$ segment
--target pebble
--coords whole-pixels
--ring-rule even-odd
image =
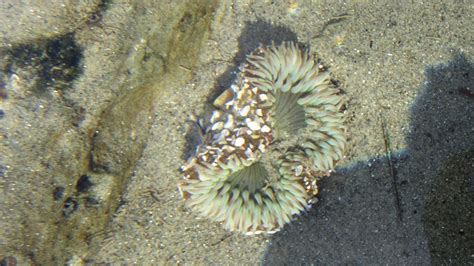
[[[249,159],[254,157],[254,152],[249,148],[245,150],[245,154],[247,157]]]
[[[268,96],[265,94],[261,94],[260,93],[259,98],[261,101],[265,101],[268,100]]]
[[[211,116],[210,121],[212,123],[216,122],[221,116],[223,114],[219,111],[213,111]]]
[[[248,115],[246,114],[248,114],[250,110],[250,106],[246,105],[248,106],[243,107],[240,111],[239,114],[244,117]]]
[[[227,118],[225,125],[224,123],[224,128],[225,128],[229,129],[234,127],[234,117],[232,115],[228,115]]]
[[[234,146],[238,147],[242,146],[245,142],[245,139],[241,137],[240,137],[236,139],[234,143]]]
[[[261,132],[266,133],[270,132],[271,131],[270,127],[266,126],[268,125],[263,125],[265,126],[261,127]]]
[[[301,165],[297,165],[299,166],[296,166],[294,170],[295,172],[295,176],[299,176],[301,175],[303,170],[303,166]]]
[[[252,122],[247,123],[247,125],[252,131],[256,131],[261,129],[261,127],[259,123],[255,121],[250,121]]]
[[[216,130],[221,130],[223,128],[224,124],[221,120],[220,122],[218,122],[214,124],[213,125],[211,129],[215,131]]]
[[[216,98],[213,104],[217,107],[222,107],[229,101],[233,98],[233,93],[232,89],[227,89],[220,95]]]

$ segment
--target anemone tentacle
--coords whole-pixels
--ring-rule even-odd
[[[222,223],[225,228],[249,234],[264,232],[271,233],[277,231],[297,215],[314,203],[318,190],[317,181],[331,172],[337,162],[342,159],[346,145],[345,115],[341,110],[345,103],[346,98],[331,84],[330,75],[307,51],[302,51],[294,43],[290,42],[277,46],[260,47],[248,56],[246,61],[240,68],[240,72],[231,88],[222,93],[214,102],[219,109],[212,113],[204,142],[197,147],[196,153],[182,168],[183,176],[179,186],[188,206],[204,217]]]

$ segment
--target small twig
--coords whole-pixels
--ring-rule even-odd
[[[321,29],[313,38],[318,38],[322,36],[326,28],[331,25],[334,24],[341,22],[351,17],[352,16],[346,13],[344,13],[337,16],[335,16],[330,19],[324,23]]]
[[[397,216],[400,222],[402,222],[402,210],[400,200],[400,196],[399,192],[398,187],[397,177],[395,168],[393,164],[392,151],[391,153],[390,141],[385,122],[381,114],[380,116],[380,120],[381,118],[383,137],[384,139],[385,151],[392,179],[393,193],[394,193],[395,203],[397,211]]]
[[[105,236],[114,231],[115,230],[110,230],[108,231],[104,230],[101,230],[97,231],[93,233],[87,234],[85,237],[86,241],[89,242],[94,238],[100,236],[104,236],[104,239],[106,238]]]
[[[211,246],[215,246],[221,243],[232,236],[234,234],[228,234],[222,237],[217,241],[216,242],[211,244]]]
[[[189,68],[185,66],[180,64],[181,65],[178,65],[180,68],[186,71],[191,72],[191,68]]]

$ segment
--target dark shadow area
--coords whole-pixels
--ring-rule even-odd
[[[412,133],[408,138],[410,146],[415,151],[416,159],[423,167],[420,174],[429,186],[424,195],[424,204],[423,223],[429,246],[433,264],[466,265],[474,262],[474,112],[474,65],[460,53],[449,64],[432,67],[426,71],[427,81],[427,89],[422,92],[420,96],[421,104],[415,104],[412,110],[414,122],[412,129]]]
[[[474,262],[474,212],[474,208],[473,204],[474,198],[473,180],[474,170],[474,150],[470,150],[465,153],[461,153],[453,156],[448,162],[441,166],[442,170],[434,179],[431,190],[425,203],[424,224],[429,243],[430,250],[433,265],[465,265]]]
[[[3,49],[0,53],[5,55],[6,64],[2,70],[9,77],[14,74],[21,76],[28,80],[32,83],[33,92],[40,94],[45,92],[49,87],[53,87],[57,89],[64,89],[70,87],[69,83],[82,74],[83,69],[81,63],[83,56],[83,51],[75,42],[74,33],[68,33],[54,38],[35,41],[31,43],[14,45],[12,48]]]
[[[214,110],[213,103],[216,98],[224,91],[229,88],[230,88],[235,79],[241,65],[245,60],[247,55],[256,49],[261,45],[266,46],[271,45],[273,41],[277,45],[278,45],[285,41],[290,41],[297,42],[297,35],[289,29],[283,26],[273,25],[269,22],[259,20],[253,23],[247,22],[239,39],[239,50],[232,61],[234,63],[218,78],[215,87],[212,92],[207,98],[204,114],[199,114],[202,119],[207,122],[209,114]],[[186,133],[186,146],[183,154],[182,159],[186,160],[194,155],[196,147],[200,144],[201,140],[199,132],[200,128],[196,126]]]
[[[216,88],[208,98],[208,102],[212,104],[215,98],[231,86],[241,65],[245,60],[247,56],[261,45],[266,46],[273,44],[278,45],[285,41],[290,41],[297,42],[297,35],[289,29],[283,26],[273,25],[269,22],[259,20],[253,23],[247,22],[239,38],[239,50],[233,59],[233,63],[217,80]]]
[[[426,80],[411,110],[411,130],[407,138],[408,148],[404,151],[400,151],[390,157],[375,158],[355,165],[347,169],[338,169],[337,173],[321,181],[320,200],[314,208],[274,235],[263,261],[263,265],[309,264],[322,265],[428,265],[433,264],[466,265],[474,263],[473,251],[474,247],[474,104],[473,96],[474,84],[473,64],[467,60],[463,54],[457,54],[449,63],[427,68]],[[398,191],[398,200],[394,191],[396,187]]]

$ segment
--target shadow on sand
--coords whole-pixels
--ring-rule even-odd
[[[473,252],[474,244],[474,138],[474,65],[459,52],[446,64],[429,67],[425,70],[426,80],[411,110],[411,129],[407,139],[407,149],[398,153],[359,163],[348,169],[338,169],[337,173],[321,182],[320,200],[314,208],[273,236],[264,259],[263,265],[302,264],[341,264],[356,265],[379,264],[409,265],[444,264],[465,265],[474,262]]]

